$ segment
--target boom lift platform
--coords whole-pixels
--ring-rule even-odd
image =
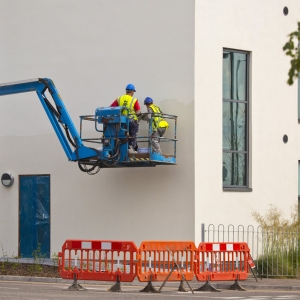
[[[124,167],[153,167],[157,165],[176,165],[176,138],[177,116],[165,114],[163,114],[163,118],[174,121],[174,138],[160,138],[160,142],[168,142],[173,143],[173,154],[160,154],[152,151],[151,142],[151,136],[153,131],[152,122],[152,118],[149,122],[149,131],[147,136],[138,136],[137,141],[148,145],[149,153],[130,153],[128,150],[128,142],[129,114],[125,115],[122,112],[128,108],[124,107],[105,107],[97,108],[94,115],[80,116],[80,135],[78,132],[52,80],[45,78],[38,78],[29,80],[0,84],[0,96],[34,91],[36,92],[45,111],[64,150],[68,160],[78,162],[80,170],[89,174],[96,174],[101,168]],[[82,138],[83,121],[95,122],[95,130],[99,133],[99,137],[95,138]],[[46,97],[46,91],[51,95],[54,105]],[[93,143],[95,147],[87,147],[83,143]]]

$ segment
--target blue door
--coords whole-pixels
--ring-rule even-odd
[[[19,176],[19,255],[24,258],[30,258],[34,257],[33,252],[39,248],[42,255],[46,258],[50,258],[50,175],[25,176]]]

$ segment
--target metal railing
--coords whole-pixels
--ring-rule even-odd
[[[202,233],[201,242],[246,242],[250,248],[251,254],[259,274],[265,277],[291,277],[300,278],[300,228],[290,227],[285,227],[275,228],[271,230],[264,230],[261,225],[255,228],[253,225],[245,226],[241,225],[235,226],[231,224],[227,226],[221,224],[217,226],[209,224],[206,229],[205,224],[202,224]]]
[[[82,141],[89,143],[92,143],[103,144],[103,123],[99,122],[96,115],[81,115],[80,118],[80,130],[79,135]],[[159,142],[168,143],[173,143],[173,149],[167,149],[171,151],[173,156],[176,157],[177,152],[176,148],[177,140],[177,120],[178,116],[174,115],[167,114],[161,113],[160,116],[169,122],[170,122],[169,127],[168,133],[170,137],[163,137],[157,136]],[[153,131],[153,117],[147,122],[149,123],[148,128],[148,135],[142,136],[144,135],[137,135],[136,138],[137,143],[149,148],[149,152],[152,153],[151,140],[152,135]],[[83,121],[90,121],[95,123],[95,128],[96,132],[101,133],[101,137],[97,137],[83,138]],[[117,136],[111,136],[110,139],[116,140],[120,138]],[[151,115],[155,116],[155,114],[144,113],[141,115]],[[127,116],[131,116],[132,114],[127,113]]]

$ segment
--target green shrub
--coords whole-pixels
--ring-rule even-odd
[[[299,273],[299,265],[300,259],[299,244],[300,246],[299,231],[298,209],[297,205],[292,206],[291,220],[284,219],[279,208],[275,207],[274,205],[271,205],[264,217],[259,213],[255,211],[251,214],[260,225],[261,229],[262,255],[257,260],[257,266],[259,273],[265,276],[287,276],[298,277]]]

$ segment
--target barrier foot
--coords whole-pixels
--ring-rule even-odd
[[[77,278],[75,273],[74,275],[74,280],[71,286],[65,289],[67,291],[83,291],[88,290],[84,288],[77,282]]]
[[[117,282],[106,291],[108,292],[122,292],[120,283],[119,276],[117,276]]]
[[[158,293],[161,291],[157,291],[153,285],[152,284],[152,275],[150,275],[150,280],[145,288],[139,291],[140,292],[156,293]]]
[[[194,291],[202,291],[217,292],[221,292],[221,291],[212,286],[209,282],[210,281],[206,281],[206,283],[204,285],[197,289],[194,289]]]
[[[183,292],[188,292],[184,286],[184,284],[182,280],[181,279],[180,285],[178,289],[178,291]]]
[[[147,286],[143,289],[138,292],[141,292],[155,293],[159,293],[158,292],[152,284],[151,280],[150,282],[148,282]]]
[[[235,283],[227,290],[233,290],[246,291],[246,289],[241,286],[237,279],[236,278]]]

